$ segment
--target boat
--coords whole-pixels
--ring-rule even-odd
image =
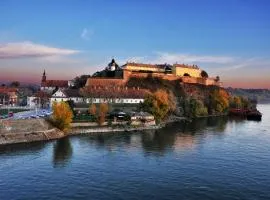
[[[261,121],[262,117],[262,114],[257,110],[252,110],[248,112],[247,112],[246,116],[248,121],[249,120]]]

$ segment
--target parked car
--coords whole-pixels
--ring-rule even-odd
[[[14,113],[13,112],[9,112],[8,115],[8,117],[13,117],[14,115]]]

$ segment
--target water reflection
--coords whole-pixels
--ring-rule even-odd
[[[92,145],[96,145],[97,148],[104,148],[109,151],[113,151],[119,149],[123,150],[124,149],[135,150],[142,149],[146,155],[163,156],[166,152],[171,151],[186,151],[194,149],[197,145],[203,142],[205,137],[211,135],[219,137],[223,136],[228,123],[236,122],[237,123],[244,123],[243,119],[230,119],[225,116],[223,117],[219,117],[205,118],[194,120],[188,123],[180,122],[182,123],[173,123],[166,126],[166,127],[159,130],[150,130],[141,132],[127,133],[120,133],[102,134],[94,136],[85,136],[80,138],[81,141],[89,143]]]
[[[55,142],[53,149],[53,166],[56,167],[62,167],[66,166],[69,162],[72,156],[73,152],[72,146],[69,138],[67,137],[60,139]]]
[[[0,155],[10,156],[15,155],[24,155],[38,153],[43,149],[45,148],[48,143],[44,142],[33,142],[29,143],[25,143],[17,144],[6,145],[0,146]]]

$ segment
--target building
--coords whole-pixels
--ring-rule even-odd
[[[17,105],[18,101],[18,89],[16,88],[4,87],[0,87],[0,105],[10,105],[12,106]]]
[[[144,102],[145,95],[146,96],[149,92],[148,90],[138,88],[118,87],[113,86],[113,87],[108,86],[104,87],[98,86],[100,87],[87,87],[83,88],[81,92],[86,98],[86,102],[89,103],[105,103],[134,104],[138,104]]]
[[[198,77],[202,77],[201,74],[202,70],[196,65],[192,65],[178,64],[174,64],[172,68],[172,72],[175,76],[179,76],[181,77],[186,76],[198,78]]]
[[[82,103],[86,101],[86,99],[81,95],[79,90],[77,89],[63,89],[59,88],[55,93],[53,93],[50,99],[50,105],[51,107],[54,102],[71,101],[73,101],[75,103]]]
[[[153,73],[151,72],[164,73],[165,71],[165,67],[167,66],[163,65],[151,64],[135,63],[134,62],[130,63],[129,62],[127,63],[126,64],[122,66],[123,70],[127,70],[135,72],[140,72]]]
[[[41,88],[40,88],[42,91],[46,91],[50,92],[54,91],[54,90],[59,88],[62,89],[68,88],[73,83],[72,81],[64,80],[47,80],[45,69],[42,76],[41,84]]]

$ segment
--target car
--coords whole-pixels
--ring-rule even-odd
[[[9,112],[8,115],[8,117],[13,117],[14,116],[13,112]]]

